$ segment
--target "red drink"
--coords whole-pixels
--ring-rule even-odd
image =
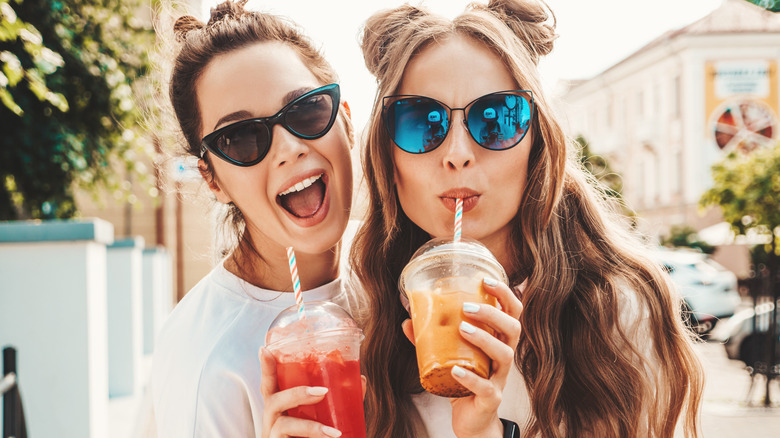
[[[362,381],[359,364],[360,343],[363,338],[362,332],[347,312],[332,302],[313,301],[306,303],[305,316],[299,313],[296,305],[283,310],[272,323],[266,336],[266,345],[276,360],[277,379],[280,390],[303,386],[316,386],[328,388],[328,392],[318,404],[300,406],[287,411],[289,416],[318,422],[341,431],[343,438],[366,438],[363,402]]]
[[[340,430],[343,438],[366,438],[365,423],[363,412],[363,399],[359,364],[358,360],[344,360],[338,349],[325,353],[315,351],[282,359],[277,361],[277,377],[280,390],[301,386],[321,386],[329,389],[324,399],[315,405],[300,406],[287,412],[293,417],[313,420]]]

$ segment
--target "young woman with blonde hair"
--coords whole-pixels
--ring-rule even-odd
[[[371,197],[366,220],[352,245],[352,265],[371,300],[363,363],[368,380],[367,415],[369,437],[501,436],[492,427],[471,435],[463,432],[458,403],[425,394],[420,386],[414,347],[404,336],[408,315],[398,298],[398,277],[414,251],[430,238],[451,234],[454,198],[464,198],[463,235],[482,241],[504,266],[514,287],[524,306],[520,319],[522,331],[514,358],[520,378],[495,391],[502,400],[498,415],[520,422],[523,437],[670,437],[680,430],[687,436],[698,436],[697,417],[703,382],[701,367],[680,314],[681,302],[663,271],[647,257],[639,240],[609,208],[602,193],[577,163],[573,142],[565,134],[542,90],[537,67],[539,58],[552,51],[555,25],[545,5],[532,0],[492,0],[487,4],[473,4],[452,21],[409,4],[375,14],[366,23],[361,44],[368,69],[377,77],[378,90],[366,138],[363,165]],[[440,121],[445,132],[436,138],[424,136],[428,120]]]
[[[245,1],[227,1],[214,8],[207,24],[187,15],[176,20],[175,29],[181,45],[174,61],[169,93],[188,154],[197,158],[200,171],[223,214],[218,224],[232,228],[236,246],[227,249],[224,260],[187,293],[172,312],[158,337],[150,385],[159,437],[235,437],[262,436],[264,424],[274,419],[264,418],[265,399],[261,387],[261,363],[257,356],[269,326],[279,312],[295,303],[285,247],[292,246],[296,252],[304,301],[328,300],[354,312],[358,300],[340,279],[340,242],[348,221],[351,207],[352,179],[350,151],[354,141],[347,108],[341,99],[336,74],[311,41],[293,23],[282,17],[244,10]],[[304,396],[304,404],[323,400],[322,387]],[[337,433],[330,428],[320,429],[320,436]]]

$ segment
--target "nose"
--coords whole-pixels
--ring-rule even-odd
[[[443,159],[443,165],[450,170],[462,170],[473,165],[475,159],[474,152],[474,142],[467,130],[463,116],[457,117],[453,113],[450,132],[441,147],[445,148],[445,153]]]
[[[272,137],[272,143],[270,151],[272,154],[272,159],[275,167],[280,167],[293,162],[307,155],[310,149],[306,141],[297,137],[291,133],[280,124],[273,126]]]

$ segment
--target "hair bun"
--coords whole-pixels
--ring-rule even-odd
[[[534,61],[538,62],[539,57],[547,55],[552,51],[554,42],[557,37],[555,32],[556,24],[555,15],[543,1],[529,0],[490,0],[487,6],[488,9],[502,19],[513,32],[526,43],[534,56]],[[546,23],[551,16],[553,23]]]
[[[425,9],[407,4],[405,4],[397,8],[380,11],[372,15],[365,23],[360,43],[367,69],[377,78],[385,69],[387,50],[388,45],[399,38],[404,31],[409,29],[410,24],[419,18],[429,14]]]
[[[202,29],[205,25],[193,16],[189,15],[185,15],[178,18],[175,22],[173,29],[175,37],[178,42],[183,42],[186,38],[188,32],[198,29]]]
[[[247,13],[244,9],[244,7],[248,0],[240,0],[235,2],[228,0],[220,4],[210,10],[210,18],[207,25],[211,25],[227,17],[237,17]]]

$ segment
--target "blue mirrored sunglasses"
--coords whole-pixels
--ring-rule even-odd
[[[441,145],[449,132],[453,111],[460,110],[464,111],[466,128],[477,144],[489,150],[506,150],[518,144],[529,130],[534,108],[532,92],[527,90],[510,90],[487,94],[472,101],[462,108],[452,108],[441,102],[429,97],[413,95],[404,95],[388,96],[383,99],[383,118],[386,129],[393,142],[404,151],[417,154],[429,152]]]

